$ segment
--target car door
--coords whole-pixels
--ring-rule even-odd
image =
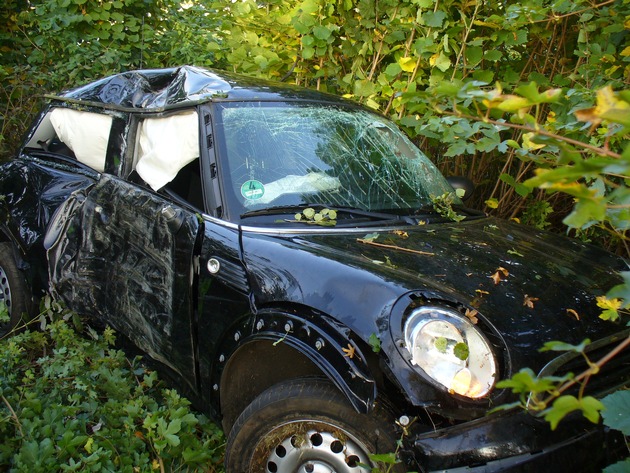
[[[150,356],[173,369],[194,388],[196,383],[191,325],[195,306],[194,302],[195,261],[194,250],[201,228],[195,211],[165,196],[112,175],[103,174],[93,187],[76,193],[59,209],[49,227],[45,243],[48,253],[50,280],[53,289],[65,300],[69,307],[81,314],[94,315],[127,337]]]
[[[112,174],[103,173],[92,187],[76,191],[57,211],[48,228],[45,240],[47,252],[51,287],[64,299],[69,307],[81,314],[92,315],[116,329],[149,355],[172,369],[194,388],[196,384],[193,333],[191,326],[194,308],[194,282],[197,275],[194,265],[197,240],[203,233],[195,206],[167,188],[177,181],[179,171],[200,165],[198,141],[188,132],[181,147],[176,141],[183,134],[184,125],[196,124],[196,113],[186,113],[171,117],[146,118],[140,121],[134,171],[139,175],[132,182]],[[166,126],[179,133],[171,136],[160,131]],[[184,148],[186,156],[176,156]],[[168,141],[169,147],[163,146],[163,141]]]

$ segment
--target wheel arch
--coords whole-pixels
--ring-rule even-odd
[[[221,351],[219,371],[212,377],[220,382],[214,386],[219,392],[221,412],[224,430],[228,433],[240,413],[262,392],[276,384],[290,379],[308,377],[322,377],[328,379],[340,390],[357,412],[366,413],[372,409],[376,396],[376,384],[368,358],[361,349],[362,345],[349,329],[323,314],[271,309],[264,309],[248,319],[247,323],[236,326],[228,334],[227,340],[236,341],[226,350]],[[242,338],[243,332],[251,335]],[[354,352],[349,356],[348,349]]]

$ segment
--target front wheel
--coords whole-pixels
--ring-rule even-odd
[[[373,453],[388,453],[396,451],[396,442],[393,420],[378,406],[369,415],[357,413],[344,396],[330,383],[321,379],[298,379],[276,385],[264,392],[247,407],[236,421],[229,435],[226,453],[226,471],[230,473],[370,473],[372,464],[369,455]],[[393,468],[392,472],[406,470]]]
[[[20,270],[18,269],[11,244],[3,241],[0,245],[0,301],[4,302],[8,313],[8,319],[0,320],[0,337],[5,335],[17,326],[24,315],[29,313],[31,304],[31,295],[25,280]]]

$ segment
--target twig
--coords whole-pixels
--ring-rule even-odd
[[[2,399],[5,404],[9,410],[11,414],[11,416],[15,422],[21,435],[21,437],[24,437],[24,432],[23,432],[21,424],[14,410],[7,399],[6,399],[4,395],[2,395]]]
[[[426,252],[402,247],[395,245],[393,245],[378,243],[365,239],[360,239],[360,238],[356,240],[361,243],[378,247],[391,249],[398,250],[405,252],[423,255],[430,256],[434,256],[434,253]]]
[[[630,335],[628,337],[593,365],[591,366],[579,375],[560,386],[555,393],[543,401],[543,405],[547,405],[554,399],[574,385],[584,379],[587,378],[596,373],[609,361],[630,345]]]

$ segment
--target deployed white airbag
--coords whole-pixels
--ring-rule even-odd
[[[64,143],[73,151],[78,161],[100,172],[104,171],[107,149],[112,122],[112,116],[63,108],[56,108],[50,114],[51,122],[58,137]]]
[[[183,167],[194,160],[199,156],[199,136],[198,129],[199,125],[196,111],[159,118],[147,118],[140,125],[138,133],[138,161],[135,169],[140,177],[156,191],[172,180]]]

